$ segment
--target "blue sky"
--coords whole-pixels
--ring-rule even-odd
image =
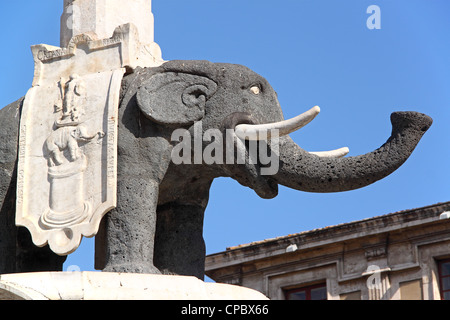
[[[267,79],[277,92],[285,117],[290,118],[316,105],[321,106],[321,113],[312,123],[290,136],[303,148],[312,152],[349,146],[351,155],[366,153],[382,145],[391,134],[390,116],[391,112],[409,110],[427,113],[435,122],[406,163],[389,177],[363,189],[336,194],[311,194],[280,187],[278,197],[270,200],[261,199],[251,190],[230,179],[217,179],[211,189],[209,204],[205,214],[204,233],[208,254],[223,251],[227,247],[419,207],[449,200],[450,162],[450,37],[449,0],[401,0],[281,0],[277,1],[231,0],[153,0],[153,12],[155,16],[155,41],[161,46],[164,60],[183,59],[198,59],[246,65]],[[27,92],[33,78],[33,60],[29,46],[41,43],[59,46],[59,27],[63,0],[1,1],[0,6],[0,19],[4,36],[0,59],[3,68],[0,77],[0,107],[15,101]],[[93,270],[93,239],[84,239],[80,248],[68,258],[65,266],[77,265],[83,270]],[[369,30],[366,25],[368,5],[377,4],[381,10],[381,30]]]

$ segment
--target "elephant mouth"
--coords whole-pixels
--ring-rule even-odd
[[[252,163],[246,160],[245,163],[239,164],[236,158],[239,146],[243,147],[245,151],[245,159],[249,159],[250,141],[240,139],[236,132],[236,127],[243,125],[249,125],[254,126],[259,125],[258,121],[250,113],[242,112],[237,112],[229,115],[223,122],[223,130],[232,133],[234,143],[232,145],[234,149],[233,151],[234,158],[233,165],[229,165],[225,166],[226,175],[233,178],[241,184],[241,185],[249,187],[255,191],[260,197],[268,199],[274,198],[278,193],[278,183],[277,183],[267,175],[262,175],[261,171],[266,165],[262,164],[258,159]],[[227,144],[227,149],[231,147],[230,146]],[[229,136],[228,134],[224,136]]]
[[[236,136],[243,140],[268,140],[275,134],[275,138],[281,137],[298,130],[310,123],[319,113],[320,109],[317,105],[309,110],[293,118],[272,123],[261,124],[241,122],[234,126]],[[310,153],[325,158],[340,158],[348,154],[349,150],[346,146],[335,150],[315,152],[308,152]]]
[[[229,115],[224,119],[223,124],[223,129],[228,130],[232,129],[233,131],[239,125],[247,124],[248,125],[256,125],[259,123],[258,122],[251,114],[247,112],[236,112]]]
[[[309,110],[293,118],[272,123],[266,123],[260,124],[251,113],[239,112],[231,114],[223,121],[223,129],[232,131],[234,142],[234,147],[239,149],[239,144],[244,149],[247,157],[251,152],[251,141],[265,144],[266,150],[270,149],[271,153],[275,152],[279,154],[280,150],[278,148],[279,138],[287,135],[305,126],[315,118],[320,111],[320,107],[316,106]],[[234,178],[240,183],[253,189],[261,198],[272,198],[276,196],[278,192],[278,184],[274,176],[278,172],[272,172],[270,175],[262,174],[263,170],[267,170],[267,164],[262,164],[259,158],[261,153],[253,152],[258,155],[256,161],[247,161],[239,166],[233,166],[232,172],[228,172],[230,176]],[[322,158],[340,158],[344,156],[350,151],[345,147],[336,150],[317,152],[311,152],[309,153]],[[272,160],[278,162],[276,167],[278,171],[279,156]]]
[[[278,137],[287,135],[305,126],[315,118],[319,113],[320,109],[317,105],[309,110],[293,118],[287,120],[283,120],[278,122],[261,124],[249,123],[240,123],[233,128],[237,136],[242,140],[263,140],[270,139],[274,131]]]

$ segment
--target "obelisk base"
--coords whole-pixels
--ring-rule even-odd
[[[144,274],[95,272],[40,272],[36,273],[29,273],[0,275],[0,300],[269,300],[264,295],[257,291],[239,286],[204,282],[194,277]]]

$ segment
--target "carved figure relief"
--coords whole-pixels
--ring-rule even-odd
[[[115,205],[115,150],[118,98],[120,85],[124,70],[118,70],[86,75],[73,74],[49,85],[37,86],[31,89],[25,100],[21,133],[22,160],[20,166],[24,167],[23,171],[33,172],[33,175],[21,174],[21,191],[23,195],[18,202],[20,213],[17,217],[20,224],[29,228],[32,234],[34,243],[39,246],[49,243],[54,252],[63,255],[74,251],[79,244],[82,236],[90,237],[96,233],[102,216]]]
[[[35,269],[28,266],[26,261],[34,263],[54,263],[58,265],[64,261],[64,257],[77,249],[83,237],[92,237],[96,235],[103,216],[117,205],[117,166],[118,112],[121,84],[126,68],[133,69],[139,66],[156,66],[162,64],[161,51],[156,43],[145,44],[146,50],[142,49],[137,27],[129,23],[117,27],[110,38],[100,38],[97,34],[90,32],[73,36],[61,47],[42,44],[31,46],[35,66],[32,86],[15,110],[13,118],[0,117],[1,126],[5,134],[2,144],[2,154],[9,152],[9,148],[13,148],[16,165],[10,166],[10,161],[0,161],[2,184],[12,187],[0,187],[0,194],[4,198],[3,191],[8,190],[8,196],[12,197],[7,208],[3,205],[2,212],[7,212],[12,226],[0,234],[0,244],[10,243],[15,246],[20,242],[21,252],[26,251],[25,258],[16,254],[16,250],[10,250],[0,260],[0,272],[21,272]],[[17,229],[22,234],[16,239]],[[6,262],[7,270],[1,262]],[[2,114],[8,109],[4,107]]]
[[[80,143],[92,141],[97,136],[99,140],[104,137],[104,133],[100,131],[91,136],[87,134],[87,130],[84,126],[80,125],[78,126],[69,126],[57,128],[46,140],[44,146],[45,154],[48,159],[48,166],[50,167],[63,165],[65,161],[74,162],[82,156],[82,152],[78,144]],[[63,155],[64,151],[68,151],[65,160]]]
[[[56,121],[56,126],[60,127],[68,125],[75,125],[79,123],[79,117],[84,113],[83,104],[83,100],[85,93],[85,84],[78,74],[72,74],[69,81],[65,84],[63,92],[62,106],[56,105],[55,111],[62,111],[62,117]]]
[[[156,43],[146,57],[141,52],[137,28],[129,23],[116,28],[111,38],[99,39],[95,33],[80,34],[72,37],[66,46],[61,48],[42,44],[31,47],[35,63],[35,70],[32,87],[25,96],[20,119],[17,174],[16,225],[25,227],[30,231],[33,244],[41,248],[48,244],[52,252],[63,256],[71,253],[77,249],[83,237],[93,237],[98,233],[101,218],[117,204],[117,153],[118,109],[121,84],[125,71],[125,66],[132,68],[142,65],[157,65],[163,63]],[[158,53],[159,57],[151,56]]]
[[[58,105],[62,105],[62,108],[54,108],[62,114],[55,122],[53,130],[45,141],[43,149],[48,165],[48,181],[50,182],[49,209],[41,216],[40,221],[43,227],[49,228],[60,227],[67,227],[85,220],[91,213],[92,206],[88,201],[84,201],[84,173],[89,162],[80,145],[93,141],[97,136],[97,142],[105,136],[104,132],[98,131],[90,136],[86,127],[82,124],[83,120],[81,116],[85,113],[84,101],[85,83],[77,74],[70,75],[70,80],[64,85],[65,89]]]

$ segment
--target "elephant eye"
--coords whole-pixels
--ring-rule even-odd
[[[250,90],[253,94],[257,95],[261,93],[261,89],[260,86],[256,85],[252,86],[251,86]]]

